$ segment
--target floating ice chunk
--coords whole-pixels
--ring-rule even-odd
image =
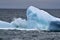
[[[43,10],[41,10],[35,7],[31,6],[27,9],[27,14],[25,15],[27,15],[28,27],[32,28],[36,28],[42,30],[49,30],[50,26],[50,22],[53,21],[60,21],[60,19],[55,17],[51,15],[47,12]]]
[[[47,12],[43,10],[41,10],[35,7],[31,6],[27,9],[27,11],[26,16],[27,14],[27,20],[21,18],[17,18],[10,23],[4,21],[0,21],[0,30],[1,28],[5,28],[10,29],[8,28],[16,29],[14,28],[21,29],[33,29],[46,30],[60,30],[60,18],[57,18],[51,15]]]
[[[27,21],[26,20],[21,18],[18,18],[14,20],[9,24],[13,24],[12,25],[17,28],[23,28],[21,29],[26,28],[27,28]]]
[[[51,21],[49,28],[49,30],[54,31],[60,31],[60,21]]]
[[[4,21],[0,21],[0,28],[14,28],[12,27],[14,26],[9,23]]]

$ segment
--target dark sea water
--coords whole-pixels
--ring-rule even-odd
[[[12,19],[16,17],[16,18],[21,17],[22,18],[26,18],[26,14],[25,16],[26,12],[26,10],[24,9],[0,9],[0,20],[7,21],[8,22],[12,21]]]
[[[17,17],[16,18],[20,17],[26,19],[26,9],[0,9],[0,20],[7,21],[7,22],[11,22],[13,19],[13,18]],[[60,19],[60,9],[42,9],[44,10],[51,14],[52,15],[56,17],[59,17]]]

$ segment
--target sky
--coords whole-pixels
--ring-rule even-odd
[[[33,6],[44,9],[60,9],[60,0],[0,0],[0,8],[12,8],[21,9],[25,9],[30,6]]]

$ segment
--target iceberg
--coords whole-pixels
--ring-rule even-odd
[[[26,13],[27,17],[28,27],[35,28],[40,30],[54,30],[54,29],[51,24],[51,27],[50,24],[54,21],[55,22],[56,21],[60,21],[60,19],[55,17],[51,15],[47,12],[43,10],[41,10],[33,6],[30,6],[27,10],[27,15]],[[57,26],[55,28],[59,29],[57,27]],[[59,25],[60,25],[60,24],[59,23]],[[52,28],[53,29],[51,29],[51,28]]]
[[[32,6],[28,7],[28,8],[26,12],[27,20],[25,19],[20,18],[14,19],[12,22],[8,23],[10,22],[0,21],[0,29],[3,28],[13,28],[14,29],[15,28],[20,29],[24,29],[24,30],[28,29],[32,29],[33,31],[33,29],[42,30],[48,30],[46,31],[55,30],[60,30],[60,18],[55,17],[51,15],[47,12],[38,8],[34,7],[35,6]]]
[[[14,28],[13,25],[12,25],[9,23],[4,21],[0,21],[0,28]]]
[[[16,28],[26,29],[27,27],[27,21],[26,20],[21,18],[16,18],[18,19],[14,19],[10,24],[11,24]]]

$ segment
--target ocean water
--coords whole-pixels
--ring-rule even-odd
[[[10,22],[15,18],[22,17],[20,18],[26,19],[26,14],[25,16],[26,10],[24,9],[0,9],[0,20],[1,20],[5,21]]]

